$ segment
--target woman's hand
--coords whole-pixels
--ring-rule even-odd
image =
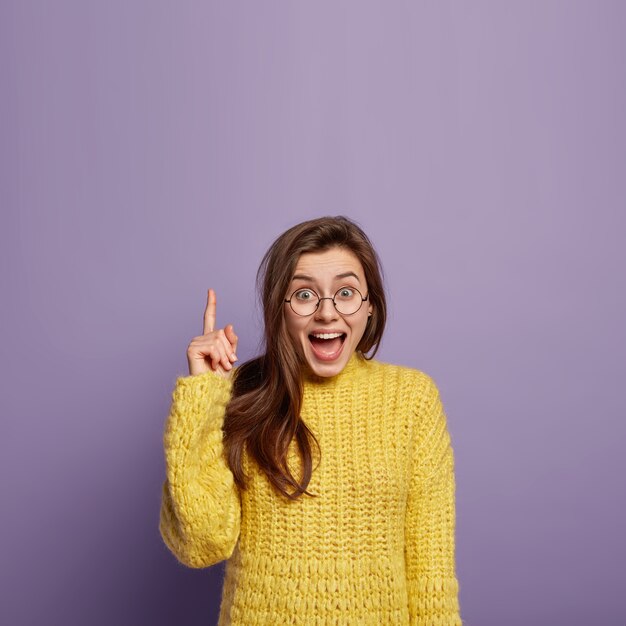
[[[216,296],[213,289],[209,289],[207,304],[204,315],[204,322],[203,335],[193,338],[187,349],[187,356],[190,375],[200,374],[211,370],[226,378],[230,378],[234,361],[238,360],[236,354],[238,338],[234,331],[231,323],[223,329],[214,330],[216,317]]]

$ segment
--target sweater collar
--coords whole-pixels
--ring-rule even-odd
[[[334,376],[328,377],[320,377],[313,374],[307,370],[303,375],[303,382],[306,387],[329,386],[335,385],[345,381],[353,380],[359,373],[367,368],[368,364],[368,360],[364,358],[361,354],[355,351],[350,358],[342,370]]]

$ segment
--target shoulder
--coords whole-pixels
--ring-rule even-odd
[[[369,366],[370,373],[375,383],[370,386],[370,391],[377,396],[387,411],[403,416],[406,426],[411,434],[410,438],[422,445],[434,434],[443,433],[446,429],[446,419],[438,388],[432,376],[425,371],[409,366],[384,362],[372,359]]]
[[[369,362],[369,371],[372,376],[378,378],[385,383],[399,387],[411,395],[414,401],[420,404],[424,402],[428,403],[434,400],[438,397],[439,393],[437,386],[433,378],[427,373],[419,369],[404,365],[385,362],[372,358]]]
[[[437,425],[445,427],[446,419],[438,387],[433,377],[425,371],[409,366],[378,361],[374,359],[370,361],[372,375],[378,378],[379,384],[379,391],[386,404],[392,405],[407,415],[412,428],[426,432],[436,429]]]

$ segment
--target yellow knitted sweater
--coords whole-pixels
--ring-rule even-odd
[[[218,626],[243,626],[301,624],[461,626],[455,565],[455,487],[453,450],[439,393],[432,378],[419,370],[363,358],[354,352],[344,369],[334,377],[318,380],[305,378],[301,417],[317,437],[321,450],[320,466],[314,443],[314,471],[307,489],[319,497],[303,495],[293,502],[278,494],[255,463],[244,454],[244,470],[251,478],[250,489],[239,491],[225,460],[221,429],[233,382],[212,372],[177,378],[163,435],[167,477],[163,485],[159,529],[165,544],[181,563],[199,569],[227,559]],[[287,461],[297,479],[301,476],[296,444],[293,440]]]

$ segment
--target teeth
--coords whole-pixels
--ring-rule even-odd
[[[312,335],[318,338],[325,339],[333,339],[339,337],[340,337],[345,333],[312,333]]]

